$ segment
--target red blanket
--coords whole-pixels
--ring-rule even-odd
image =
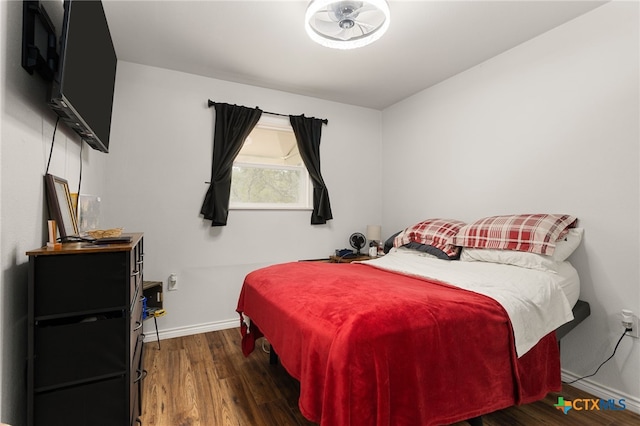
[[[507,315],[500,305],[488,297],[440,283],[380,270],[364,264],[341,264],[298,262],[277,265],[254,271],[246,277],[236,310],[252,319],[251,333],[243,327],[245,356],[253,349],[253,340],[263,334],[278,354],[282,364],[292,376],[300,381],[300,410],[305,417],[324,426],[370,425],[416,425],[449,424],[511,406],[541,399],[549,392],[561,390],[559,354],[554,332],[547,336],[520,359],[516,357],[511,326]]]

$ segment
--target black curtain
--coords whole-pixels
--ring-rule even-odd
[[[256,107],[255,109],[222,103],[213,103],[215,110],[215,118],[214,139],[211,181],[210,186],[206,194],[200,213],[207,219],[212,221],[211,226],[226,226],[228,214],[233,162],[241,149],[244,142],[259,120],[262,111]]]
[[[325,121],[317,118],[309,118],[302,116],[290,116],[290,122],[295,134],[299,151],[302,159],[311,177],[313,185],[313,210],[311,218],[311,225],[324,224],[333,218],[332,215],[328,191],[321,174],[320,165],[320,145],[322,125]]]

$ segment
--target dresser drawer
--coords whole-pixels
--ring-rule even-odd
[[[124,375],[117,378],[40,394],[36,394],[35,399],[36,411],[34,417],[34,426],[110,426],[125,425],[129,423],[127,400],[124,394],[127,385]]]
[[[126,348],[127,324],[122,311],[117,313],[120,317],[110,318],[103,316],[97,316],[81,318],[74,318],[72,323],[62,324],[55,322],[42,322],[35,327],[34,366],[34,378],[36,390],[54,386],[59,386],[125,372],[127,368]]]
[[[109,310],[119,307],[126,307],[129,300],[125,286],[128,281],[128,253],[113,252],[111,253],[66,255],[54,256],[39,256],[35,258],[34,276],[34,313],[36,318],[40,317],[100,310]]]

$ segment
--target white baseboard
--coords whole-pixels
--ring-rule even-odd
[[[637,398],[594,382],[588,379],[584,379],[570,385],[572,386],[589,393],[603,400],[616,400],[624,399],[625,404],[627,409],[635,413],[640,414],[640,399]],[[562,375],[561,377],[563,382],[569,382],[581,377],[565,370],[562,370]]]
[[[191,335],[213,331],[217,331],[226,329],[239,327],[240,323],[238,318],[188,326],[162,330],[158,333],[160,340]],[[145,334],[144,341],[146,343],[153,342],[157,340],[156,330],[155,330],[153,321],[146,321],[144,330]]]

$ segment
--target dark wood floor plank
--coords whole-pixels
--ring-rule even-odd
[[[214,366],[218,379],[223,379],[237,375],[239,364],[234,363],[234,359],[238,356],[228,352],[230,351],[227,348],[228,344],[223,332],[217,332],[213,333],[205,333],[209,348],[212,354],[216,355],[212,357]]]
[[[221,388],[223,389],[223,394],[226,402],[230,408],[230,412],[238,419],[238,425],[245,425],[266,426],[261,415],[260,410],[253,398],[249,388],[240,377],[230,377],[220,381]]]
[[[252,356],[244,357],[241,350],[238,328],[164,340],[159,351],[155,341],[145,345],[145,368],[148,373],[143,383],[142,421],[145,426],[313,426],[314,424],[303,417],[298,408],[299,384],[281,365],[270,365],[268,353],[263,352],[260,340]],[[610,410],[588,411],[571,410],[566,416],[554,406],[561,395],[566,401],[595,397],[572,386],[564,385],[562,392],[549,394],[546,398],[535,403],[503,410],[483,416],[484,426],[522,425],[603,426],[625,426],[640,425],[640,416],[628,410],[614,411]],[[468,426],[467,422],[459,422],[454,426]]]
[[[245,359],[239,374],[245,382],[245,384],[250,390],[255,401],[259,405],[263,405],[271,401],[283,399],[279,384],[274,378],[274,376],[268,369],[270,363],[254,362],[251,358],[246,358],[238,352],[230,355],[237,359],[240,355]],[[224,330],[223,334],[228,345],[235,348],[239,348],[241,344],[241,337],[239,333],[235,332],[237,330]],[[266,355],[262,347],[262,341],[256,351],[256,356],[265,357]]]
[[[192,339],[185,339],[184,348],[193,373],[194,393],[194,403],[196,408],[197,416],[201,424],[202,419],[216,419],[221,425],[223,422],[222,418],[217,415],[221,411],[219,405],[221,400],[220,395],[214,392],[218,387],[217,385],[218,379],[215,372],[212,353],[209,349],[207,340],[203,334],[199,334]]]
[[[173,367],[171,382],[177,384],[172,390],[174,394],[171,403],[172,415],[174,424],[180,426],[197,424],[199,421],[197,401],[197,395],[194,375],[195,373],[191,366],[185,349],[178,349],[175,353]]]
[[[153,354],[148,354],[149,349],[146,349],[144,366],[148,373],[144,381],[144,386],[143,403],[145,411],[145,416],[147,423],[160,426],[166,424],[162,421],[165,417],[165,408],[164,403],[167,399],[165,382],[163,375],[168,366],[164,365],[163,361],[166,361],[165,357],[156,356]]]

